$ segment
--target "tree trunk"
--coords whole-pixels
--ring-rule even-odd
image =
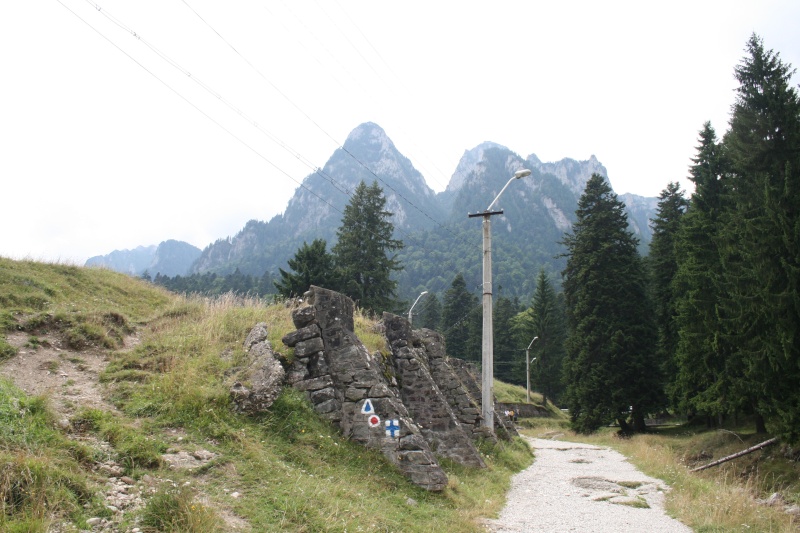
[[[696,472],[715,466],[753,452],[770,445],[777,443],[779,438],[775,437],[772,438],[747,449],[725,457],[708,464],[690,470],[690,472]]]
[[[645,433],[647,430],[644,415],[640,410],[634,409],[632,414],[633,422],[633,430],[637,433]]]
[[[629,436],[633,434],[633,431],[631,427],[624,418],[618,417],[617,421],[620,427],[620,432],[619,430],[620,435],[625,436]]]
[[[763,434],[767,433],[764,417],[760,413],[756,413],[755,421],[756,427],[756,434]]]

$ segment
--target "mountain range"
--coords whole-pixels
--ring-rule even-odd
[[[355,128],[322,168],[307,176],[289,201],[285,211],[268,221],[250,220],[235,236],[219,239],[201,251],[184,242],[166,241],[157,247],[140,247],[133,251],[118,251],[86,261],[137,275],[145,270],[170,276],[210,272],[226,274],[236,271],[260,277],[266,272],[275,277],[302,244],[321,237],[332,247],[351,193],[360,182],[378,182],[386,198],[396,236],[406,244],[398,256],[405,268],[398,275],[400,297],[412,298],[422,290],[440,292],[448,288],[456,274],[462,272],[470,285],[481,284],[482,236],[479,219],[468,218],[467,214],[483,211],[517,170],[528,167],[533,173],[508,189],[495,207],[505,213],[492,219],[495,286],[506,295],[530,297],[537,272],[542,267],[555,276],[565,265],[560,242],[574,222],[577,203],[591,174],[596,173],[608,179],[606,168],[593,156],[583,162],[567,158],[554,162],[542,162],[534,153],[524,158],[497,143],[487,142],[465,151],[445,190],[436,194],[408,159],[399,152],[381,127],[367,122]],[[630,225],[644,253],[651,238],[650,219],[654,216],[658,199],[625,194],[618,197],[627,207]]]

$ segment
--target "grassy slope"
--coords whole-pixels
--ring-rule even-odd
[[[0,258],[0,357],[14,354],[3,333],[21,328],[33,336],[39,329],[58,330],[69,345],[120,348],[122,336],[136,328],[142,342],[131,352],[116,352],[102,378],[123,417],[86,409],[74,417],[72,424],[111,443],[128,476],[170,478],[138,516],[126,516],[125,522],[163,531],[226,531],[234,527],[256,531],[412,531],[479,531],[478,518],[499,512],[511,474],[530,463],[531,455],[522,441],[483,449],[490,468],[482,472],[445,463],[450,482],[444,493],[430,494],[411,485],[379,455],[340,438],[330,425],[316,417],[303,395],[287,388],[268,413],[256,419],[232,413],[225,372],[243,361],[242,341],[256,322],[267,322],[273,347],[282,351],[281,336],[292,329],[288,308],[229,297],[212,300],[175,297],[139,280],[108,271]],[[97,450],[76,443],[54,424],[44,398],[30,398],[6,381],[0,381],[0,482],[0,531],[46,531],[50,520],[83,528],[90,516],[110,516],[96,494],[103,480],[92,469]],[[168,470],[159,457],[169,448],[192,451],[203,448],[219,455],[196,472]],[[364,338],[374,339],[369,321],[357,317]]]

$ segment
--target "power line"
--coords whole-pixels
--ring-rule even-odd
[[[393,192],[401,199],[435,224],[449,233],[453,237],[467,244],[462,238],[451,231],[445,226],[438,221],[403,195],[378,175],[354,154],[348,150],[314,120],[290,98],[273,83],[250,61],[246,58],[218,31],[193,8],[188,3],[186,0],[181,0],[183,3],[249,66],[299,112],[317,128],[338,146],[342,150],[374,177]],[[364,61],[375,71],[371,64],[358,52]],[[328,177],[333,185],[335,179],[329,176]],[[330,16],[323,9],[323,11],[330,20]],[[320,43],[327,50],[324,43]],[[353,48],[352,42],[348,40]],[[344,71],[349,73],[345,68]]]
[[[277,144],[303,162],[302,155],[265,130],[255,121],[249,118],[244,112],[182,66],[145,39],[140,34],[106,11],[96,3],[86,0],[88,4],[110,21],[146,46],[160,58],[196,83],[207,92],[222,102],[242,118]],[[221,129],[261,158],[271,166],[337,212],[343,214],[341,210],[288,173],[251,145],[238,136],[162,79],[62,2],[58,0],[60,4],[158,81]],[[458,240],[468,245],[468,242],[445,227],[383,180],[362,161],[344,147],[340,148],[377,179],[393,191],[396,195]],[[317,167],[313,167],[314,172],[326,179],[340,192],[351,197],[353,192]],[[417,241],[416,237],[396,227],[396,231],[411,241]],[[183,3],[211,28],[220,38],[225,39],[184,1]],[[245,61],[252,66],[234,47],[225,41]],[[425,249],[419,241],[418,246]],[[311,162],[305,162],[309,167]]]

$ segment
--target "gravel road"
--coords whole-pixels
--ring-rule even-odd
[[[487,521],[488,529],[498,533],[543,532],[622,533],[626,532],[669,533],[691,532],[690,528],[664,514],[664,492],[669,489],[663,481],[646,476],[629,463],[623,455],[611,449],[585,444],[553,440],[527,438],[535,451],[536,461],[526,470],[514,476],[506,505],[497,520]]]

